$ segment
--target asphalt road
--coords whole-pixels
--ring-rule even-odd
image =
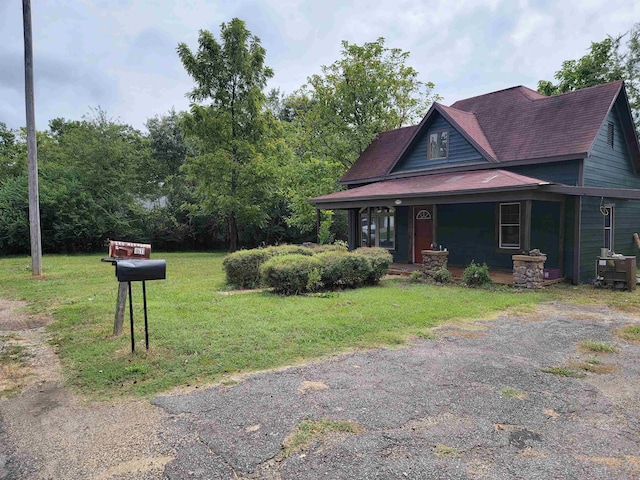
[[[442,327],[434,340],[417,340],[411,346],[393,350],[382,349],[340,356],[308,365],[252,375],[240,383],[182,395],[156,397],[152,402],[169,412],[163,424],[163,439],[176,453],[164,471],[166,479],[264,478],[269,479],[585,479],[640,478],[640,345],[623,342],[614,332],[623,325],[640,322],[639,318],[602,307],[569,306],[559,303],[541,307],[535,314],[474,324],[471,328]],[[356,433],[332,433],[313,436],[309,446],[286,455],[282,451],[288,435],[305,420],[349,421]],[[542,372],[546,367],[571,367],[581,372],[586,359],[603,373],[586,372],[583,379]],[[619,353],[595,354],[579,348],[584,340],[605,341],[617,347]]]

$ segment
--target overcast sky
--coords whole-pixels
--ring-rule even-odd
[[[176,53],[177,44],[184,41],[195,51],[199,29],[208,29],[219,38],[220,24],[236,17],[246,21],[249,30],[260,38],[267,51],[266,64],[276,72],[269,85],[290,93],[305,83],[307,77],[339,59],[342,39],[358,45],[385,36],[387,46],[411,52],[410,63],[419,73],[421,80],[433,82],[444,103],[516,85],[524,85],[535,89],[538,79],[551,79],[563,60],[584,56],[591,43],[626,31],[640,19],[640,0],[328,0],[310,1],[273,0],[32,0],[37,129],[44,130],[51,118],[79,119],[99,105],[110,117],[142,129],[147,118],[188,108],[186,94],[193,86]],[[13,128],[25,126],[22,0],[0,0],[0,121]]]

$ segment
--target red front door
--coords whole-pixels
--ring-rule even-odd
[[[422,258],[421,251],[430,249],[433,241],[433,222],[432,218],[433,210],[433,206],[429,205],[430,206],[417,206],[413,207],[414,228],[414,263],[422,263]]]

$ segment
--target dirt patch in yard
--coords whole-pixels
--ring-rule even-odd
[[[69,391],[63,383],[59,360],[47,342],[48,336],[43,325],[49,318],[34,318],[22,312],[25,303],[0,300],[0,336],[4,336],[6,345],[19,345],[24,353],[25,365],[21,367],[24,381],[18,394],[0,399],[0,451],[5,452],[0,458],[0,479],[50,479],[54,478],[75,479],[141,479],[161,478],[165,464],[172,459],[171,450],[159,437],[159,425],[164,416],[162,412],[145,401],[108,402],[90,403]]]

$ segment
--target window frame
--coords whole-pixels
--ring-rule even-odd
[[[390,251],[396,251],[397,245],[396,210],[394,207],[384,206],[379,206],[375,207],[362,207],[359,212],[360,246],[367,247],[375,247],[384,248]],[[392,237],[388,240],[392,242],[392,246],[380,246],[380,239],[379,232],[383,229],[384,218],[390,218],[389,224],[391,225],[393,233]],[[372,223],[376,225],[375,232],[371,230]],[[363,219],[366,219],[366,227],[363,226]],[[389,231],[389,225],[385,228]],[[371,243],[372,234],[374,239]],[[374,217],[375,222],[371,222]]]
[[[449,156],[449,143],[450,137],[448,129],[439,129],[441,130],[430,131],[428,134],[428,145],[427,156],[428,160],[446,160]],[[435,157],[433,156],[431,139],[432,135],[437,135],[442,142],[442,133],[446,134],[445,156],[441,157]],[[438,144],[436,141],[436,149]]]
[[[510,252],[516,251],[522,249],[522,213],[523,207],[522,202],[499,202],[497,210],[497,218],[498,240],[498,249]],[[509,246],[505,246],[502,239],[503,233],[503,227],[516,226],[518,227],[518,244],[515,246],[511,245]],[[508,205],[518,205],[518,223],[503,223],[502,212],[502,207]]]
[[[606,204],[603,209],[609,213],[603,216],[603,248],[606,248],[607,250],[614,251],[614,243],[615,223],[615,219],[614,204]],[[609,226],[607,226],[607,218],[611,219],[609,220]],[[607,247],[607,238],[609,244]]]

